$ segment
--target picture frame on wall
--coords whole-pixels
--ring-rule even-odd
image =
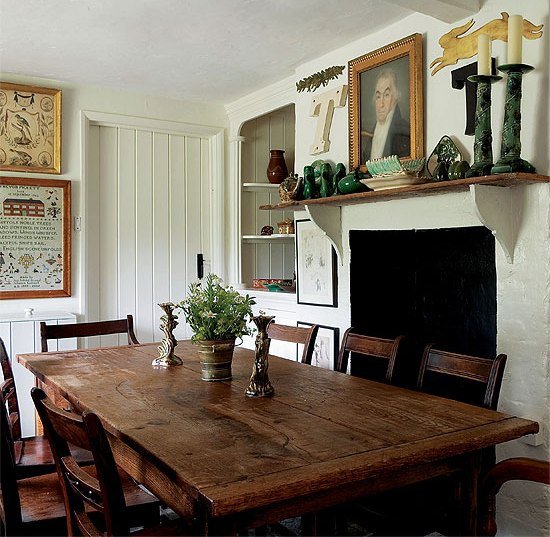
[[[339,328],[322,325],[318,325],[319,327],[314,346],[311,365],[335,371],[337,363],[339,350]],[[297,324],[298,327],[311,327],[313,323],[298,321]],[[303,345],[298,345],[298,358],[302,355],[303,349]]]
[[[0,177],[0,299],[41,298],[71,296],[71,182],[67,180],[58,180],[12,177]]]
[[[61,170],[61,90],[57,89],[0,82],[0,171],[26,172],[60,174]]]
[[[297,304],[302,304],[333,307],[337,307],[337,269],[336,252],[324,233],[309,219],[295,220],[296,253]]]
[[[417,33],[359,57],[348,62],[349,90],[349,150],[350,170],[360,166],[361,171],[366,171],[366,160],[394,155],[404,159],[416,159],[424,156],[423,113],[423,78],[422,35]]]

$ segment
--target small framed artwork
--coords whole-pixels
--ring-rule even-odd
[[[366,171],[366,160],[394,155],[404,159],[416,159],[424,156],[423,122],[422,49],[422,34],[414,34],[350,61],[348,65],[349,85],[349,146],[350,170],[360,166],[362,171]]]
[[[44,173],[61,174],[61,90],[41,87],[6,83],[0,81],[0,170],[7,171]]]
[[[71,183],[67,180],[52,180],[28,178],[0,177],[0,299],[62,297],[71,295]]]
[[[339,328],[321,325],[319,325],[319,329],[317,335],[314,348],[311,365],[327,369],[334,370],[337,362],[339,349]],[[296,323],[298,327],[311,327],[313,323],[301,322]],[[302,355],[303,349],[303,345],[298,345],[298,358]]]
[[[337,275],[336,254],[333,247],[322,231],[310,220],[296,220],[296,241],[297,303],[302,304],[337,307]]]

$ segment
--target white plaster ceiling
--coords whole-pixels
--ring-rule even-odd
[[[295,67],[396,21],[411,13],[408,9],[377,0],[0,0],[0,72],[42,77],[75,83],[119,88],[187,100],[226,103],[264,86],[293,74]]]

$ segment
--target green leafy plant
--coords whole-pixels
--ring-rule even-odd
[[[192,341],[207,340],[223,340],[237,338],[252,334],[252,329],[247,326],[247,322],[252,318],[252,306],[256,303],[249,295],[244,296],[229,286],[224,286],[222,280],[217,276],[211,273],[206,276],[205,282],[197,282],[190,284],[187,297],[176,305],[183,311],[187,321],[194,333]]]

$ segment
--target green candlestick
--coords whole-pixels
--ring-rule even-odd
[[[488,175],[493,165],[492,139],[491,120],[491,85],[501,79],[502,77],[495,75],[473,75],[468,77],[468,80],[477,84],[477,100],[475,118],[474,163],[465,176],[470,177]]]
[[[535,168],[527,161],[520,158],[521,146],[520,136],[521,128],[521,113],[522,79],[523,73],[533,70],[533,67],[525,64],[507,64],[498,67],[499,71],[508,73],[504,113],[504,124],[502,134],[502,138],[500,158],[496,164],[492,167],[491,173],[495,174],[515,172],[520,172],[535,173]]]

